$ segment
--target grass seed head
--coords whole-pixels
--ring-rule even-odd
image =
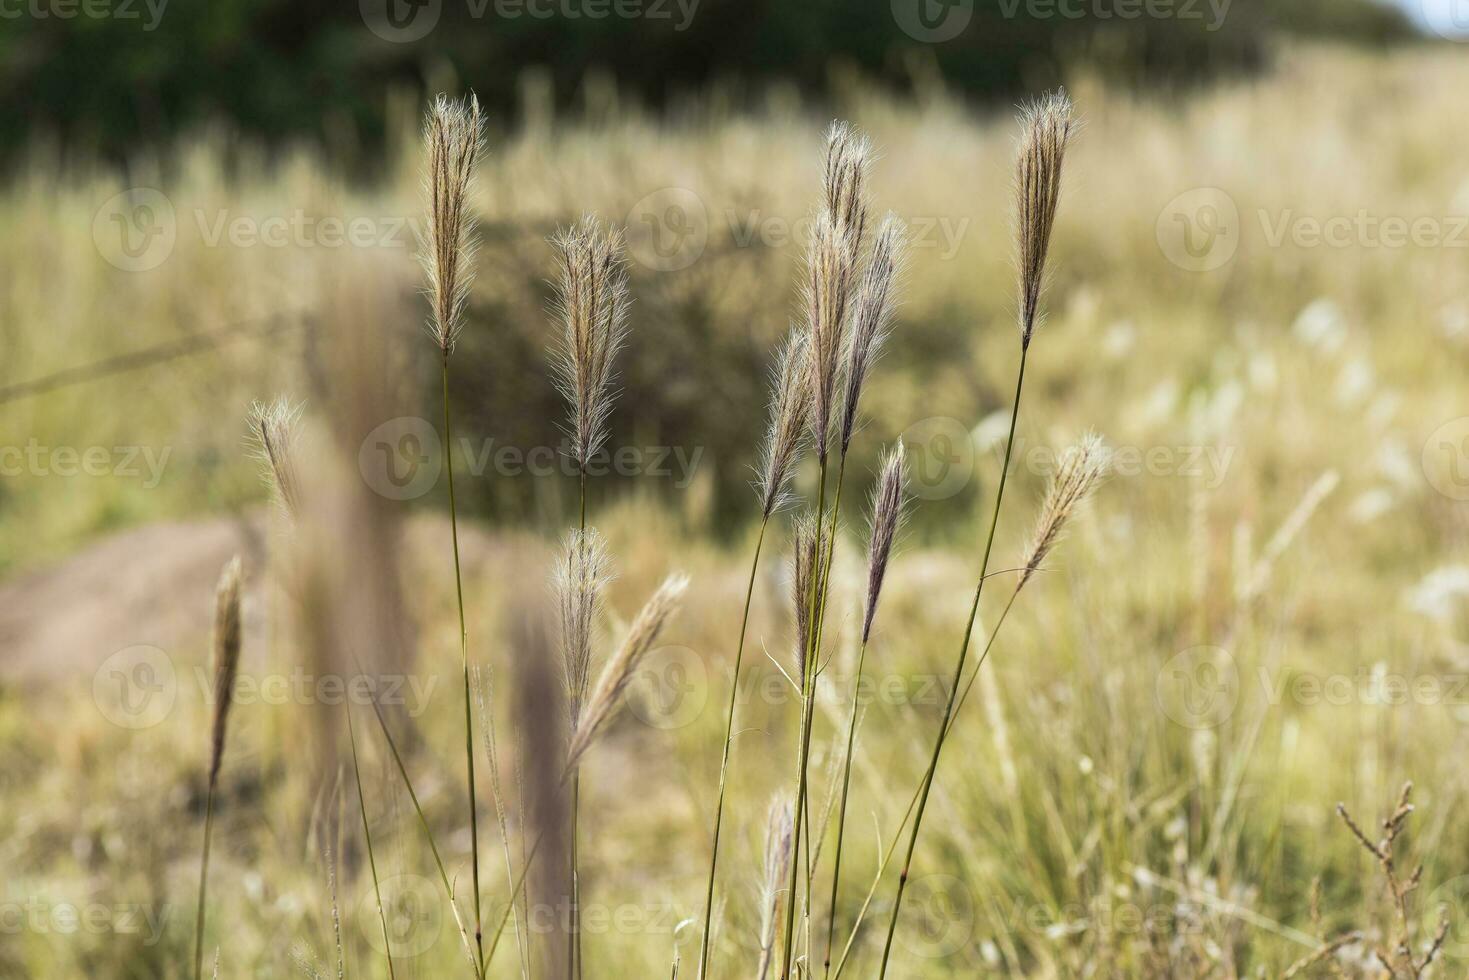
[[[757,488],[761,498],[762,517],[767,518],[787,502],[789,484],[800,455],[810,406],[809,387],[809,345],[806,333],[793,329],[780,352],[773,374],[768,428],[762,448]]]
[[[253,403],[247,415],[253,454],[264,466],[264,478],[275,498],[293,520],[300,516],[300,482],[297,476],[295,456],[300,426],[301,406],[290,402],[284,395],[269,403]]]
[[[810,338],[810,425],[818,456],[824,460],[828,454],[834,421],[834,401],[849,322],[849,310],[866,234],[867,208],[865,187],[870,153],[869,143],[845,123],[836,123],[829,130],[823,182],[823,202],[816,214],[806,256],[806,277],[803,290],[807,332]]]
[[[1019,315],[1023,347],[1028,347],[1040,315],[1040,301],[1045,285],[1045,266],[1059,198],[1064,156],[1074,128],[1072,104],[1064,92],[1057,91],[1024,108],[1020,117],[1023,130],[1018,150],[1015,175],[1017,256],[1020,284],[1020,304]]]
[[[883,459],[878,480],[873,492],[871,533],[869,551],[869,572],[862,633],[862,643],[868,640],[894,542],[901,526],[908,498],[906,490],[907,482],[904,445],[900,440]]]
[[[674,574],[665,579],[636,617],[622,643],[604,668],[588,700],[567,752],[567,770],[574,769],[580,758],[595,741],[616,707],[619,698],[630,683],[641,660],[652,647],[663,627],[676,610],[689,581],[683,574]]]
[[[209,780],[211,787],[218,777],[225,747],[227,719],[231,708],[234,682],[237,675],[241,649],[241,597],[242,567],[240,558],[236,556],[225,565],[217,586],[213,640],[214,693]]]
[[[564,550],[554,569],[553,583],[559,609],[561,632],[560,640],[568,693],[568,707],[572,730],[576,728],[587,692],[591,654],[592,637],[602,606],[605,588],[612,578],[611,561],[605,541],[597,530],[589,528],[584,530],[572,530],[567,537]]]
[[[846,355],[846,393],[840,433],[840,449],[845,454],[854,433],[859,404],[868,369],[879,354],[890,327],[894,306],[897,281],[901,273],[907,232],[904,223],[893,214],[885,217],[874,243],[871,256],[857,291]]]
[[[469,201],[474,183],[476,161],[483,150],[483,125],[480,107],[474,95],[458,102],[440,94],[429,109],[424,130],[427,158],[424,180],[428,214],[421,252],[432,304],[430,331],[445,357],[451,353],[462,326],[463,312],[472,285],[475,244],[474,217]]]
[[[811,514],[806,514],[795,520],[793,527],[792,580],[792,597],[794,617],[796,628],[796,663],[798,670],[797,677],[804,677],[807,665],[806,659],[811,637],[810,608],[812,583],[816,568],[819,536],[818,518]]]
[[[1028,548],[1016,591],[1027,583],[1062,536],[1067,522],[1076,508],[1090,496],[1105,475],[1109,464],[1109,454],[1100,437],[1090,432],[1064,454],[1057,472],[1052,479],[1045,497]]]
[[[555,312],[564,330],[556,367],[557,382],[569,404],[570,414],[568,431],[578,463],[583,470],[608,437],[607,424],[614,400],[615,359],[627,336],[628,291],[623,235],[601,225],[589,214],[570,228],[557,233],[550,242],[559,254],[560,265]]]

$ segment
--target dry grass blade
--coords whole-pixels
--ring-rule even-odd
[[[1109,464],[1109,454],[1099,436],[1089,432],[1077,445],[1066,452],[1045,496],[1026,554],[1016,591],[1024,587],[1063,535],[1066,524],[1076,508],[1084,502],[1102,481]]]
[[[483,127],[479,104],[472,94],[466,101],[454,101],[440,94],[427,113],[424,137],[428,152],[424,181],[428,204],[428,221],[421,252],[432,304],[430,330],[445,358],[452,351],[462,324],[462,315],[473,281],[474,217],[468,201],[474,184],[476,161],[483,148]]]
[[[1412,895],[1422,883],[1423,865],[1419,864],[1405,879],[1398,868],[1397,844],[1416,808],[1410,801],[1414,784],[1407,782],[1403,786],[1393,812],[1381,822],[1383,836],[1375,843],[1354,819],[1343,803],[1337,803],[1336,811],[1347,828],[1377,861],[1393,905],[1394,923],[1385,932],[1389,940],[1387,946],[1377,946],[1373,952],[1390,977],[1406,977],[1415,980],[1429,975],[1433,963],[1443,949],[1450,923],[1445,907],[1437,928],[1421,957],[1414,955],[1415,915],[1412,906]]]
[[[1039,316],[1040,300],[1045,284],[1045,266],[1059,198],[1064,157],[1073,129],[1072,104],[1064,92],[1055,92],[1024,108],[1021,119],[1023,131],[1016,167],[1016,229],[1020,283],[1020,322],[1023,346],[1028,347]]]
[[[508,911],[512,918],[522,978],[529,979],[528,953],[521,927],[520,903],[524,897],[516,878],[510,848],[508,811],[499,770],[498,743],[494,705],[493,672],[476,666],[474,673],[475,700],[486,758],[498,830],[501,840],[508,884],[522,896],[518,901],[517,894],[512,894],[508,900]]]
[[[846,357],[846,391],[840,438],[840,449],[845,455],[854,434],[860,400],[868,369],[879,354],[891,324],[897,281],[901,275],[907,231],[903,222],[890,213],[885,218],[875,241],[870,259],[857,290]]]
[[[571,729],[575,729],[580,719],[589,681],[592,637],[602,605],[604,590],[612,578],[611,562],[605,542],[598,531],[590,529],[570,531],[553,574],[555,590],[561,622],[561,647],[568,691],[568,706]]]
[[[301,408],[282,396],[270,403],[253,403],[249,409],[248,418],[253,454],[265,467],[265,479],[275,498],[293,520],[300,515],[300,485],[295,466],[295,453],[300,424]]]
[[[569,431],[575,457],[583,470],[607,439],[607,420],[613,404],[614,361],[626,337],[628,296],[623,240],[621,234],[601,226],[592,216],[585,216],[578,223],[554,236],[551,244],[558,251],[561,265],[555,310],[564,330],[556,371],[558,383],[571,408]]]
[[[756,975],[757,980],[766,980],[775,950],[777,925],[784,895],[784,886],[790,872],[794,839],[792,806],[789,800],[777,798],[771,802],[767,820],[767,833],[760,901],[761,916],[760,953]]]
[[[793,330],[781,349],[772,378],[772,390],[767,433],[762,447],[757,488],[761,498],[762,517],[766,519],[788,501],[787,489],[799,456],[811,403],[810,392],[809,337],[799,330]]]
[[[354,779],[369,865],[383,943],[383,951],[386,961],[390,980],[396,977],[385,907],[383,905],[370,824],[368,819],[354,727],[351,714],[351,705],[347,704],[346,713]]]
[[[619,698],[631,681],[638,664],[651,648],[664,625],[674,612],[688,584],[688,579],[680,574],[673,574],[666,579],[644,606],[635,619],[621,645],[608,662],[588,700],[582,717],[568,747],[566,768],[573,771],[580,758],[596,739],[602,728],[612,715]]]

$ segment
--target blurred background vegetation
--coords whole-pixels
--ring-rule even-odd
[[[16,17],[5,20],[0,45],[0,158],[13,160],[31,137],[55,141],[74,159],[98,155],[119,162],[201,125],[223,121],[242,136],[273,142],[304,140],[328,153],[335,164],[360,174],[378,172],[390,134],[389,97],[402,92],[414,101],[452,79],[476,92],[508,126],[524,116],[528,68],[557,106],[576,105],[589,76],[616,78],[618,90],[644,104],[674,108],[683,96],[715,86],[735,104],[756,100],[769,85],[797,85],[805,96],[820,98],[853,74],[905,92],[939,77],[968,99],[995,100],[1052,87],[1082,67],[1128,83],[1169,85],[1259,69],[1270,61],[1273,38],[1285,35],[1338,38],[1377,46],[1407,41],[1414,33],[1397,9],[1371,0],[1239,0],[1218,23],[1205,0],[1179,8],[1199,17],[1147,18],[1034,16],[1023,3],[1012,16],[1001,0],[979,0],[964,31],[940,44],[924,44],[901,31],[889,3],[836,0],[700,0],[687,18],[678,2],[648,6],[668,15],[635,18],[497,15],[501,0],[386,0],[403,8],[400,17],[437,17],[435,29],[414,40],[390,40],[363,28],[365,19],[381,18],[385,0],[220,0],[166,3],[157,17],[143,0],[135,0],[127,17]]]
[[[951,131],[971,120],[993,121],[1025,95],[1063,84],[1160,98],[1271,71],[1301,37],[1375,50],[1427,42],[1398,10],[1371,0],[1283,0],[1222,6],[1180,0],[1176,17],[1035,16],[1050,8],[980,1],[957,37],[929,44],[905,33],[891,3],[646,0],[649,17],[530,16],[515,0],[364,0],[359,4],[241,0],[152,6],[138,0],[109,17],[39,15],[7,19],[0,37],[0,164],[41,194],[75,190],[79,230],[110,194],[134,186],[163,187],[179,210],[179,254],[216,213],[264,219],[273,213],[416,220],[416,134],[422,101],[431,93],[473,90],[491,109],[491,167],[481,198],[485,246],[474,316],[492,329],[468,332],[459,363],[468,381],[455,389],[467,437],[524,448],[546,444],[559,401],[546,379],[548,234],[587,208],[632,227],[670,186],[693,191],[708,211],[708,255],[686,269],[633,268],[638,348],[623,364],[626,393],[615,424],[637,445],[699,447],[701,483],[689,497],[700,523],[724,527],[748,517],[744,489],[754,451],[749,422],[761,404],[770,349],[791,315],[793,271],[800,235],[740,237],[741,224],[771,216],[795,225],[810,204],[803,154],[793,151],[787,176],[765,172],[770,160],[744,158],[739,119],[776,120],[765,131],[813,135],[833,116],[864,117],[898,141],[909,139],[898,119],[938,106]],[[90,364],[89,354],[128,358],[216,331],[249,333],[285,310],[310,265],[256,282],[236,256],[233,287],[194,291],[208,302],[155,308],[176,277],[210,283],[225,260],[213,247],[200,267],[176,273],[177,255],[164,270],[68,290],[78,300],[95,292],[109,316],[131,308],[119,297],[143,289],[153,295],[102,340],[76,323],[81,342],[41,343],[23,283],[11,292],[5,385],[23,384]],[[943,354],[973,330],[972,297],[955,297],[913,332],[903,366],[942,376]],[[467,504],[483,516],[560,518],[544,480],[478,480]],[[224,459],[234,445],[215,445],[193,458],[176,507],[257,494]],[[1001,231],[999,215],[971,210],[963,196],[914,206],[895,196],[893,206],[912,219],[973,222],[964,239]],[[143,514],[111,498],[98,513],[71,515],[62,539],[129,522]],[[289,327],[267,343],[273,352],[301,351],[300,395],[312,396],[312,338]],[[968,390],[955,414],[968,419],[998,406],[1002,391]],[[436,374],[421,350],[409,369],[428,392]],[[384,20],[385,1],[404,22],[433,28],[399,33]],[[999,286],[986,316],[1004,317],[1007,287]],[[391,242],[406,257],[414,247],[410,226]],[[669,133],[681,133],[678,160],[665,153]],[[158,379],[157,370],[131,374],[129,385]],[[65,415],[56,399],[29,409]],[[943,226],[929,227],[930,244],[942,244]],[[692,137],[726,127],[723,141]],[[22,543],[0,563],[24,560]],[[36,215],[10,214],[15,228]]]
[[[29,15],[67,0],[26,0],[0,31],[0,448],[99,449],[129,474],[4,473],[0,488],[0,901],[136,901],[174,913],[163,938],[25,931],[0,941],[0,977],[175,978],[188,958],[208,708],[204,689],[181,678],[175,712],[143,730],[121,730],[94,683],[120,647],[155,644],[192,677],[207,664],[212,581],[234,551],[254,569],[246,651],[259,675],[298,666],[288,527],[271,511],[244,436],[247,406],[283,394],[305,402],[310,429],[352,458],[365,440],[334,413],[437,418],[438,381],[409,224],[421,211],[419,119],[427,95],[473,89],[491,107],[493,130],[474,204],[484,239],[452,388],[457,431],[478,448],[554,445],[562,407],[548,377],[550,233],[587,210],[629,230],[634,308],[612,444],[702,451],[695,478],[599,480],[591,513],[619,560],[611,607],[621,621],[672,566],[696,583],[670,642],[707,659],[709,708],[681,727],[620,722],[587,789],[600,825],[585,867],[600,900],[647,895],[686,916],[700,910],[708,791],[724,744],[720,705],[753,532],[747,480],[763,418],[766,370],[796,308],[802,221],[816,194],[824,125],[845,117],[874,139],[873,205],[908,218],[917,235],[892,341],[865,396],[834,579],[843,611],[855,608],[863,584],[861,487],[878,449],[907,432],[912,456],[947,441],[973,450],[958,484],[922,499],[888,580],[873,660],[891,677],[945,677],[971,587],[983,502],[998,465],[1016,356],[1009,212],[1015,101],[1065,83],[1083,115],[1056,229],[1047,319],[1035,348],[996,555],[1020,552],[1045,475],[1030,456],[1093,427],[1120,449],[1164,451],[1163,466],[1115,475],[1018,610],[986,671],[937,796],[927,870],[951,869],[974,889],[964,947],[946,958],[906,949],[905,976],[1278,976],[1310,946],[1297,930],[1365,928],[1373,942],[1394,913],[1375,867],[1330,811],[1337,799],[1372,821],[1409,776],[1420,785],[1412,851],[1425,862],[1421,929],[1453,898],[1453,977],[1469,962],[1469,841],[1458,819],[1469,800],[1469,705],[1317,702],[1291,694],[1296,680],[1469,677],[1469,520],[1461,472],[1434,469],[1447,434],[1462,438],[1469,353],[1469,268],[1463,247],[1273,244],[1255,217],[1431,219],[1448,232],[1469,209],[1466,48],[1418,35],[1395,7],[1361,0],[1236,0],[1219,31],[1198,20],[1011,19],[985,1],[958,38],[921,44],[898,28],[887,1],[703,0],[685,31],[672,20],[471,17],[465,0],[440,0],[436,30],[404,44],[373,33],[355,4],[174,0],[159,21]],[[287,703],[238,711],[212,889],[228,977],[286,975],[294,941],[327,948],[332,927],[325,869],[302,830],[321,797],[301,758],[322,718]],[[421,718],[424,803],[461,869],[468,850],[454,762],[459,641],[442,477],[420,499],[345,509],[302,546],[350,578],[399,582],[403,627],[443,684]],[[477,658],[513,677],[514,649],[500,642],[520,586],[534,589],[574,506],[574,482],[478,469],[458,454],[468,616]],[[749,882],[793,727],[787,704],[752,698],[733,793],[726,962],[759,918]],[[852,812],[895,826],[894,777],[924,762],[940,706],[913,696],[871,703]],[[1170,257],[1160,229],[1180,195],[1216,188],[1241,215],[1237,254],[1201,274]],[[1203,729],[1169,714],[1176,657],[1202,645],[1225,647],[1239,663],[1238,703]],[[783,539],[762,564],[746,660],[762,690],[789,642]],[[168,208],[176,241],[142,269],[117,252],[115,201],[142,187]],[[278,247],[211,237],[219,224],[300,217],[370,223],[368,247],[328,247],[313,230]],[[367,773],[394,873],[432,867],[378,750]],[[628,977],[667,976],[668,935],[599,935],[588,960]],[[650,250],[648,219],[676,204],[703,215],[701,252],[685,265]],[[369,879],[348,845],[349,955],[371,976]],[[456,953],[449,926],[416,975],[451,976]],[[865,835],[850,876],[849,908],[876,867]],[[1165,913],[1156,933],[1114,914],[1132,906]],[[835,676],[848,677],[855,644],[843,627]],[[1312,922],[1309,882],[1322,876],[1324,923]],[[330,449],[305,465],[335,479]],[[1222,454],[1199,469],[1189,449]]]

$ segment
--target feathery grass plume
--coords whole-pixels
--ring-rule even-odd
[[[792,571],[792,598],[796,630],[796,655],[798,672],[796,676],[804,678],[807,666],[807,657],[810,646],[812,576],[815,572],[818,546],[818,521],[813,515],[806,514],[793,521],[793,535],[791,565]]]
[[[284,395],[269,403],[253,402],[247,415],[253,454],[265,467],[264,477],[274,496],[292,520],[300,514],[300,482],[296,473],[294,452],[300,426],[301,406],[290,402]]]
[[[1093,433],[1087,433],[1078,444],[1064,454],[1058,470],[1051,480],[1026,552],[1026,556],[1016,588],[1016,593],[1027,583],[1063,534],[1066,524],[1076,507],[1083,503],[1096,488],[1104,476],[1109,464],[1109,454],[1100,437]]]
[[[430,331],[445,358],[451,353],[462,324],[463,311],[473,282],[474,216],[468,201],[474,182],[476,161],[484,146],[481,111],[476,96],[458,102],[440,94],[427,113],[424,136],[428,157],[424,179],[428,204],[428,219],[421,251],[432,304]]]
[[[1028,347],[1039,316],[1040,299],[1045,283],[1045,265],[1059,197],[1064,156],[1073,129],[1072,104],[1063,90],[1049,95],[1022,109],[1021,121],[1024,129],[1016,162],[1016,230],[1020,284],[1020,321],[1023,347]]]
[[[612,578],[611,561],[605,541],[597,530],[590,528],[568,532],[565,548],[554,569],[553,576],[560,617],[561,635],[560,639],[568,692],[570,726],[573,732],[579,722],[588,687],[593,632],[602,606],[604,589]]]
[[[818,458],[824,460],[828,454],[832,435],[834,402],[848,320],[847,313],[855,267],[843,227],[830,210],[822,210],[815,218],[807,256],[808,269],[804,292],[809,350],[808,361],[810,408],[810,429]]]
[[[575,768],[580,758],[595,740],[603,726],[611,716],[619,698],[631,681],[638,664],[651,648],[666,622],[675,611],[688,584],[687,576],[674,574],[666,578],[636,617],[621,645],[607,663],[585,706],[583,715],[568,748],[566,766],[569,772]]]
[[[767,832],[760,902],[761,913],[760,954],[756,976],[757,980],[766,980],[775,951],[776,935],[786,882],[789,873],[794,841],[793,813],[790,801],[777,796],[770,804],[767,821]]]
[[[762,518],[768,518],[788,501],[787,490],[799,457],[808,414],[811,406],[810,397],[809,341],[806,333],[793,329],[781,349],[772,376],[768,428],[762,448],[757,487],[762,502]]]
[[[823,461],[828,455],[833,419],[834,399],[848,322],[848,308],[865,237],[867,214],[865,186],[870,150],[867,140],[845,123],[836,123],[829,129],[823,180],[823,204],[816,214],[806,256],[807,268],[803,294],[810,347],[809,363],[811,408],[810,422],[818,456]]]
[[[869,571],[862,632],[862,643],[867,644],[894,542],[902,522],[907,501],[906,484],[905,450],[901,439],[883,459],[878,480],[873,492],[871,532],[869,550]]]
[[[847,250],[854,264],[861,251],[865,235],[867,216],[866,183],[872,152],[869,140],[846,122],[833,122],[827,132],[827,151],[823,175],[824,207],[834,218],[847,244]]]
[[[628,292],[622,233],[602,227],[593,216],[587,215],[570,228],[557,233],[550,242],[560,254],[561,270],[554,309],[564,328],[556,371],[558,384],[569,404],[571,415],[568,431],[576,458],[582,470],[607,439],[607,420],[613,404],[614,361],[627,335]]]
[[[840,433],[840,449],[843,454],[847,452],[854,432],[860,398],[868,369],[879,354],[890,327],[897,279],[901,275],[907,234],[906,225],[893,214],[887,214],[879,231],[868,264],[857,289],[846,355],[846,388],[844,409]]]
[[[240,557],[235,556],[224,568],[217,586],[213,637],[214,693],[210,764],[207,783],[204,837],[200,866],[199,896],[196,923],[194,977],[198,980],[202,975],[203,948],[208,870],[216,788],[226,741],[227,723],[241,650],[241,628],[240,601],[242,570]]]

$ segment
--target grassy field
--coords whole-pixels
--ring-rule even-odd
[[[1067,162],[1045,323],[1037,331],[993,568],[1016,565],[1056,453],[1092,428],[1116,450],[1112,476],[1011,612],[946,747],[903,911],[890,977],[1275,977],[1327,940],[1362,932],[1299,976],[1382,976],[1371,955],[1401,928],[1379,866],[1333,811],[1341,800],[1372,837],[1410,779],[1417,808],[1396,844],[1399,874],[1424,866],[1408,912],[1414,944],[1431,942],[1444,903],[1452,913],[1434,978],[1469,973],[1469,839],[1459,822],[1469,721],[1469,403],[1469,134],[1459,125],[1469,64],[1448,54],[1292,50],[1267,77],[1186,96],[1072,87],[1084,126]],[[403,107],[401,149],[380,186],[343,186],[305,154],[268,159],[211,132],[121,178],[54,161],[43,146],[0,198],[0,310],[5,386],[102,363],[41,390],[3,389],[0,632],[17,665],[0,680],[0,976],[184,977],[190,974],[211,712],[207,666],[214,577],[232,550],[246,554],[245,650],[214,830],[208,937],[221,977],[335,975],[336,928],[351,977],[387,976],[338,691],[322,687],[359,656],[403,681],[393,727],[456,888],[468,888],[462,681],[442,479],[390,500],[357,454],[380,422],[439,418],[436,351],[424,332],[413,224],[421,208],[415,107]],[[474,203],[485,230],[452,396],[479,459],[456,452],[470,658],[492,672],[499,770],[478,755],[486,918],[501,909],[528,844],[523,795],[538,783],[516,610],[539,594],[560,537],[575,520],[575,479],[533,471],[531,449],[558,449],[560,409],[548,376],[550,231],[589,211],[628,228],[633,307],[611,446],[633,450],[624,473],[592,481],[589,514],[617,560],[599,659],[670,570],[692,577],[685,603],[580,773],[584,972],[603,977],[696,976],[708,843],[740,606],[760,513],[744,487],[763,425],[766,371],[791,317],[826,120],[777,93],[759,114],[732,115],[712,96],[676,122],[656,123],[595,88],[582,115],[491,135]],[[868,656],[837,933],[846,937],[930,752],[987,529],[1017,358],[1010,208],[1014,120],[971,114],[936,90],[916,105],[852,89],[841,112],[879,146],[871,196],[907,220],[915,238],[892,339],[869,384],[838,547],[811,766],[821,805],[846,731],[866,575],[865,496],[880,449],[902,435],[911,461],[915,509],[890,571]],[[754,975],[768,802],[792,787],[799,700],[774,665],[789,663],[788,517],[775,521],[755,588],[722,852],[713,977]],[[420,826],[370,709],[352,708],[379,872],[394,912],[396,976],[463,976],[468,965]],[[309,480],[347,487],[343,506],[294,526],[269,504],[247,442],[247,406],[283,393],[306,402]],[[875,977],[897,872],[889,865],[845,974]],[[538,977],[557,956],[558,920],[517,918]],[[521,976],[520,935],[506,935],[489,975]],[[136,713],[130,683],[173,693]],[[158,353],[148,366],[105,364],[139,350]],[[826,892],[819,886],[812,923],[824,935]],[[490,799],[506,800],[504,849]],[[980,610],[987,629],[1007,592]],[[816,491],[809,463],[795,489]]]

